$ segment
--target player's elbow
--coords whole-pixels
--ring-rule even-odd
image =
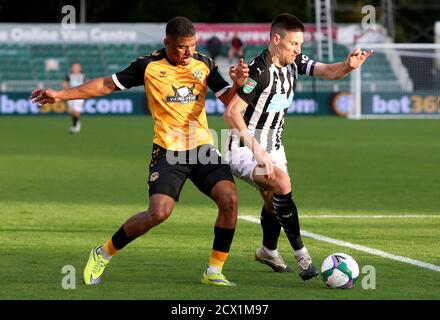
[[[102,86],[103,95],[106,95],[111,93],[115,91],[116,87],[116,85],[111,77],[106,77],[102,78],[102,80],[103,85]]]

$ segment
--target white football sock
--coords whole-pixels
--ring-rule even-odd
[[[304,246],[303,248],[298,250],[294,251],[294,255],[295,257],[299,257],[304,255],[308,253],[308,251],[306,247]]]
[[[277,249],[273,250],[271,250],[267,248],[264,246],[262,247],[265,252],[271,257],[274,258],[278,256],[278,251]]]
[[[207,274],[216,274],[221,273],[221,269],[220,271],[219,268],[215,266],[208,266],[207,270]]]
[[[96,250],[96,252],[104,257],[104,259],[109,260],[113,257],[107,253],[106,252],[103,248],[102,246],[100,247]]]

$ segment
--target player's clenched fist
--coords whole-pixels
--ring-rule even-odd
[[[48,103],[54,103],[62,100],[58,98],[58,93],[56,90],[50,89],[37,89],[32,92],[30,97],[28,98],[35,104],[40,104],[40,105]]]

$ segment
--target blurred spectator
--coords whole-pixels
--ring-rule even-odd
[[[221,40],[216,36],[214,35],[208,40],[207,45],[207,49],[211,58],[215,61],[218,56],[219,56],[221,52],[222,44]]]
[[[49,58],[45,60],[45,70],[46,72],[51,71],[59,71],[60,67],[59,64],[59,60],[54,58]]]
[[[245,50],[243,41],[238,37],[237,33],[235,33],[231,41],[231,46],[228,51],[228,58],[230,63],[232,63],[234,58],[236,57],[240,58],[244,58],[244,54]]]
[[[77,99],[75,100],[71,100],[67,101],[68,106],[68,110],[71,115],[72,121],[72,126],[69,130],[72,134],[80,132],[81,128],[80,116],[83,110],[84,99]],[[63,88],[66,89],[79,86],[86,82],[86,76],[82,72],[82,68],[81,64],[77,63],[73,63],[71,66],[70,74],[67,75],[63,83]]]

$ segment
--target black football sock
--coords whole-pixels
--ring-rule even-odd
[[[123,226],[121,226],[119,230],[112,236],[112,242],[115,249],[119,250],[123,248],[133,240],[129,238],[124,230]]]
[[[79,117],[75,116],[72,116],[72,119],[73,127],[76,127],[78,120],[79,122]]]
[[[271,213],[267,211],[264,205],[261,211],[260,221],[263,232],[263,246],[270,250],[277,250],[277,243],[280,233],[281,229],[281,225],[277,218],[277,215]]]
[[[304,246],[301,239],[299,221],[297,208],[291,196],[291,192],[285,195],[273,194],[273,203],[278,219],[286,234],[292,247],[295,251],[300,249]]]
[[[216,251],[227,253],[229,252],[235,231],[235,229],[228,229],[222,228],[215,226],[214,231],[214,241],[212,249]]]

